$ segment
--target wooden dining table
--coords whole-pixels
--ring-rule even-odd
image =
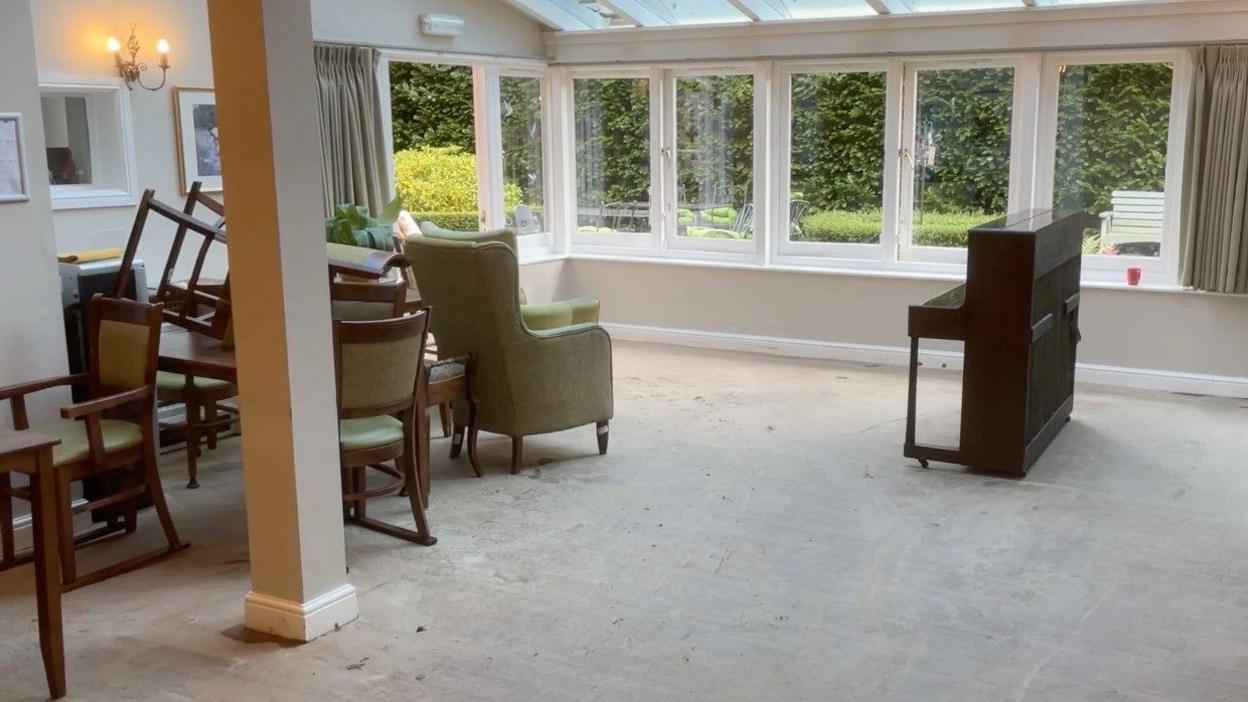
[[[58,555],[58,515],[52,447],[61,442],[57,438],[30,431],[0,430],[0,474],[17,471],[30,477],[33,535],[33,559],[35,567],[37,610],[40,645],[50,694],[53,699],[63,698],[66,693],[65,660],[63,644],[60,561]]]
[[[190,376],[215,379],[237,384],[237,366],[233,350],[223,345],[221,340],[179,327],[169,326],[161,334],[158,358],[158,369]]]

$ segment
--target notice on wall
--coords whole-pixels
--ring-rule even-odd
[[[28,200],[24,158],[22,143],[21,116],[17,114],[0,114],[0,203],[24,201]]]

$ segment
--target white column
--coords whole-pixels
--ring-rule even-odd
[[[294,640],[309,641],[359,616],[355,590],[346,580],[326,252],[324,244],[321,162],[309,0],[208,0],[229,236],[229,258],[243,431],[243,456],[252,584],[245,601],[245,626]]]

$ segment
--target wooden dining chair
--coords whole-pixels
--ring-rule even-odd
[[[475,416],[475,406],[470,389],[470,360],[466,357],[439,359],[426,343],[418,394],[416,462],[424,506],[428,507],[431,485],[429,449],[431,430],[429,411],[432,407],[448,408],[454,403],[461,403],[468,408],[469,417]],[[407,284],[404,279],[373,282],[331,281],[331,313],[334,319],[345,321],[367,321],[398,317],[408,312],[424,309],[419,302],[413,303],[407,295]],[[459,426],[454,432],[450,454],[453,459],[461,455],[466,428]],[[476,475],[483,476],[474,446],[469,452],[470,462]],[[447,413],[441,418],[448,435],[451,421]],[[406,496],[406,489],[400,492]]]
[[[161,306],[96,295],[88,304],[88,327],[90,338],[89,372],[26,383],[0,389],[0,401],[9,400],[15,430],[31,429],[61,440],[53,449],[53,463],[58,483],[57,503],[60,510],[59,544],[63,589],[68,591],[149,565],[190,545],[179,539],[166,503],[158,472],[154,415],[155,379],[162,314]],[[75,563],[75,548],[118,530],[112,524],[75,536],[73,529],[73,515],[95,510],[119,510],[127,534],[137,528],[137,501],[145,497],[152,502],[167,541],[167,547],[79,575]],[[61,419],[30,426],[25,397],[38,391],[61,386],[85,386],[88,400],[61,408]],[[71,484],[96,476],[111,479],[118,487],[104,496],[75,504],[71,502]],[[15,488],[0,482],[0,499],[33,499],[29,490]],[[12,544],[11,521],[0,524],[4,544]]]
[[[425,546],[435,545],[426,517],[416,467],[417,395],[422,367],[429,312],[421,311],[411,315],[374,321],[333,321],[333,329],[339,424],[340,461],[342,472],[344,516],[348,522]],[[369,517],[367,512],[368,499],[396,493],[406,487],[416,528],[412,530]],[[369,468],[391,478],[383,486],[371,488],[367,485]]]
[[[227,345],[232,344],[232,314],[229,278],[208,280],[202,274],[213,248],[228,246],[225,206],[202,191],[202,182],[192,182],[183,207],[179,210],[156,199],[154,191],[147,190],[141,199],[123,258],[122,271],[115,284],[113,297],[119,297],[129,282],[131,262],[137,254],[150,217],[173,226],[173,235],[162,268],[152,292],[152,301],[163,304],[165,322],[220,339]],[[222,380],[161,371],[157,375],[157,402],[163,405],[183,404],[185,421],[161,425],[162,430],[170,430],[185,437],[187,455],[188,489],[198,488],[198,461],[203,443],[211,450],[216,448],[219,433],[229,428],[236,418],[225,401],[237,397],[237,386]],[[176,278],[185,268],[184,251],[191,253],[189,276],[182,280]]]

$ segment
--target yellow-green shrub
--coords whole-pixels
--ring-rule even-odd
[[[402,200],[404,209],[412,212],[473,213],[474,222],[478,208],[477,187],[477,169],[475,155],[464,151],[458,146],[426,147],[396,152],[394,165],[396,194]],[[513,207],[521,202],[521,191],[518,185],[508,184],[504,189],[504,199],[506,207]]]

